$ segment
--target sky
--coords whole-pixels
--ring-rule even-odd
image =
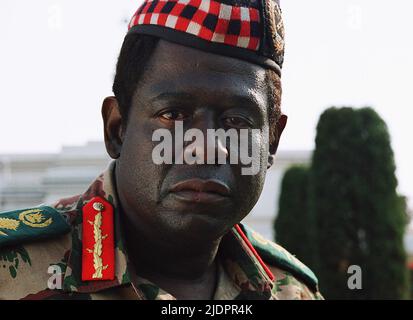
[[[104,97],[110,95],[116,61],[129,20],[142,1],[125,0],[0,0],[0,153],[27,153],[58,152],[63,145],[81,145],[91,140],[101,140],[103,135],[100,108]],[[311,0],[281,0],[286,30],[286,53],[283,74],[283,110],[290,118],[280,145],[280,150],[309,150],[314,148],[315,128],[320,114],[330,106],[373,107],[388,124],[396,160],[399,192],[409,197],[413,205],[413,152],[411,152],[413,104],[413,38],[409,32],[413,31],[413,2],[408,0]]]

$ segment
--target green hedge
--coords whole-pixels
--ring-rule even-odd
[[[318,124],[314,151],[310,169],[294,168],[288,171],[283,179],[279,207],[279,214],[275,223],[276,239],[314,269],[320,281],[320,290],[327,299],[404,299],[409,297],[410,289],[410,279],[406,263],[407,258],[403,243],[405,228],[408,221],[405,199],[397,194],[394,157],[386,124],[372,108],[333,108],[325,111],[321,116]],[[352,265],[360,266],[362,271],[362,290],[349,290],[347,283],[349,276],[348,267]]]
[[[276,242],[282,245],[299,259],[310,267],[314,267],[315,254],[314,231],[314,221],[310,214],[308,207],[308,181],[309,173],[308,168],[300,166],[294,166],[286,171],[282,181],[281,190],[279,201],[279,212],[274,224],[274,232],[276,236]]]

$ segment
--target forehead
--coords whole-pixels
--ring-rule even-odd
[[[267,92],[265,69],[257,65],[248,62],[233,58],[214,54],[206,52],[161,40],[160,41],[146,68],[142,80],[142,87],[148,90],[147,94],[157,94],[163,91],[178,91],[195,93],[199,96],[205,96],[205,98],[210,98],[219,96],[223,99],[235,96],[248,96],[260,104],[265,104]]]

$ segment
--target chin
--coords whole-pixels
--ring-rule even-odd
[[[185,212],[181,212],[177,214],[175,212],[173,216],[163,217],[163,223],[162,223],[165,233],[169,234],[175,239],[182,239],[185,241],[194,241],[199,242],[212,241],[217,239],[224,235],[235,223],[230,222],[227,216],[220,214],[191,213]]]

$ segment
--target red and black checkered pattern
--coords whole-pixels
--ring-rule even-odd
[[[258,9],[252,7],[234,6],[211,0],[177,0],[173,1],[161,0],[146,0],[131,19],[129,29],[138,25],[156,25],[173,29],[188,33],[208,41],[225,44],[232,46],[256,51],[259,49],[261,36],[260,13]]]

